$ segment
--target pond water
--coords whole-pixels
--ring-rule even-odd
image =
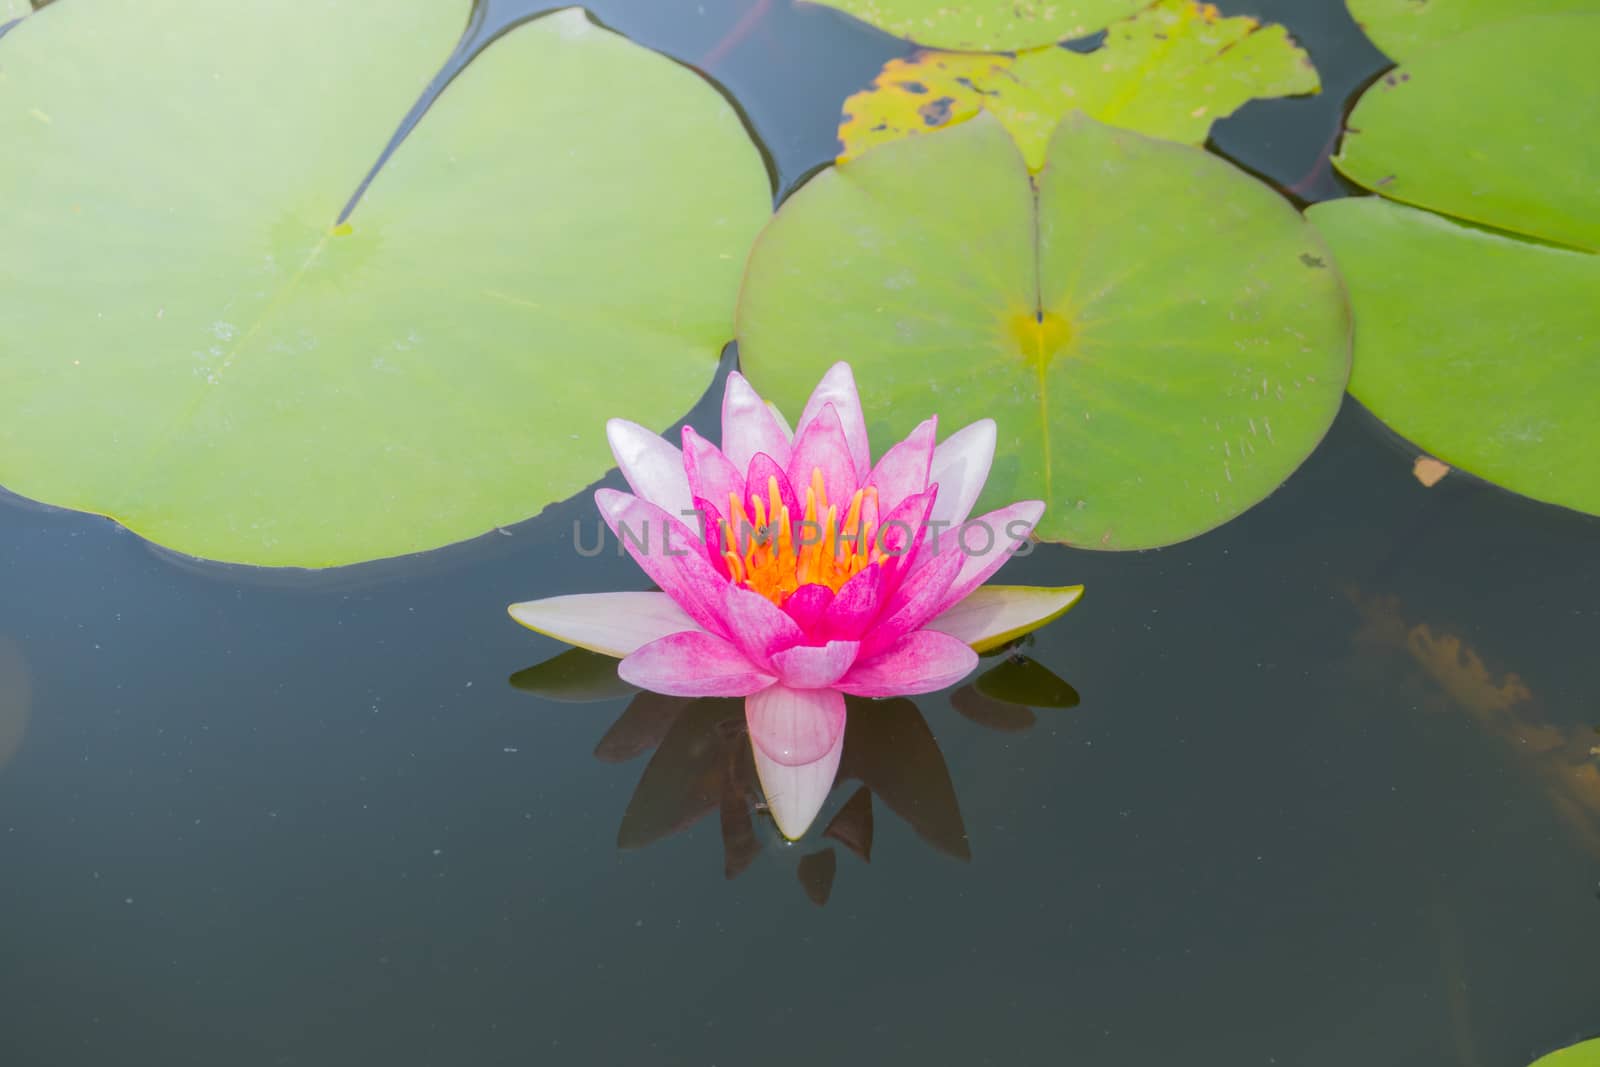
[[[281,575],[191,562],[163,553],[105,520],[0,498],[0,1064],[12,1065],[697,1064],[855,1063],[1515,1066],[1600,1030],[1600,712],[1593,661],[1600,642],[1600,522],[1515,497],[1456,472],[1429,489],[1412,476],[1413,452],[1349,399],[1324,445],[1278,494],[1234,523],[1167,551],[1111,555],[1044,546],[1006,569],[1005,581],[1087,585],[1084,603],[961,689],[853,716],[842,780],[807,839],[786,845],[754,803],[736,704],[550,700],[509,680],[562,649],[507,620],[508,601],[644,584],[630,560],[572,552],[574,521],[593,536],[587,495],[516,527],[427,556],[318,575]],[[594,5],[606,24],[713,74],[747,113],[787,191],[832,156],[837,103],[906,47],[829,11],[780,2],[622,0]],[[1311,200],[1340,194],[1322,159],[1350,95],[1385,65],[1334,0],[1222,4],[1288,24],[1323,72],[1321,98],[1254,103],[1216,128],[1215,150]],[[534,5],[494,2],[483,11],[484,38]]]

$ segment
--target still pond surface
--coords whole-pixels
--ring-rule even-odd
[[[160,552],[106,521],[0,497],[0,1060],[18,1067],[129,1064],[893,1064],[1511,1067],[1600,1030],[1600,697],[1600,522],[1522,500],[1455,472],[1430,489],[1412,477],[1413,453],[1351,400],[1316,456],[1269,502],[1216,532],[1163,552],[1114,555],[1045,547],[1007,566],[1003,581],[1087,585],[1085,603],[960,689],[853,715],[841,781],[809,837],[788,846],[756,807],[737,704],[550,700],[509,679],[562,650],[505,618],[510,600],[641,585],[630,560],[573,552],[573,523],[594,539],[587,495],[501,534],[430,555],[307,578],[192,563]],[[826,10],[763,0],[617,0],[592,5],[607,25],[710,73],[745,110],[786,192],[833,155],[837,104],[908,47]],[[1310,201],[1342,194],[1324,159],[1350,95],[1386,65],[1334,0],[1237,0],[1222,9],[1282,21],[1310,51],[1325,81],[1322,97],[1253,103],[1215,129],[1214,150]],[[478,40],[539,7],[521,0],[486,4]]]

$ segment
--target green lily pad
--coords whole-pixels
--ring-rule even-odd
[[[1190,0],[1165,0],[1111,27],[1103,47],[1088,55],[1052,45],[1008,55],[921,51],[911,58],[890,60],[870,88],[847,98],[839,131],[842,163],[879,144],[952,125],[985,110],[997,116],[1017,141],[1031,170],[1043,166],[1051,134],[1063,116],[1077,109],[1102,122],[1185,143],[1203,145],[1215,120],[1226,117],[1251,99],[1318,92],[1320,83],[1314,65],[1280,25],[1265,26],[1250,17],[1222,18],[1215,7]]]
[[[1595,398],[1600,396],[1600,324],[1593,299],[1600,290],[1600,256],[1556,248],[1461,225],[1434,214],[1369,197],[1315,205],[1308,213],[1333,248],[1359,319],[1350,392],[1399,433],[1444,462],[1536,499],[1600,515],[1600,420],[1595,420]]]
[[[1593,58],[1600,50],[1600,13],[1526,18],[1486,25],[1459,34],[1417,55],[1364,93],[1348,121],[1349,130],[1335,164],[1349,178],[1388,197],[1475,222],[1590,251],[1600,250],[1600,147],[1600,74]]]
[[[600,426],[612,415],[664,429],[703,394],[726,342],[744,253],[771,209],[767,171],[733,107],[699,76],[566,10],[528,23],[495,43],[441,94],[341,226],[339,211],[456,42],[470,12],[467,0],[393,0],[377,18],[367,5],[306,0],[289,11],[275,0],[70,0],[30,16],[0,42],[0,203],[26,205],[0,218],[0,485],[41,501],[110,515],[153,540],[188,554],[249,564],[321,567],[427,550],[525,518],[583,488],[613,465]]]
[[[1600,1067],[1600,1039],[1594,1039],[1549,1054],[1534,1062],[1530,1067]]]
[[[1596,0],[1420,0],[1346,0],[1351,14],[1372,41],[1393,59],[1403,60],[1424,49],[1470,29],[1528,15],[1558,14],[1597,10]]]
[[[933,47],[974,51],[1011,51],[1086,36],[1095,32],[1147,5],[1151,0],[809,0],[817,5],[837,8],[888,33]]]
[[[981,507],[1029,497],[1047,501],[1038,536],[1091,548],[1138,549],[1179,542],[1219,525],[1257,503],[1283,482],[1316,446],[1339,408],[1348,371],[1349,325],[1344,293],[1328,252],[1310,226],[1274,191],[1206,152],[1069,116],[1055,134],[1035,195],[1027,167],[1001,124],[984,114],[944,132],[893,142],[817,175],[784,204],[753,250],[738,313],[744,370],[766,395],[794,414],[827,364],[845,353],[852,359],[875,440],[892,440],[935,411],[945,432],[984,416],[999,423],[998,453]]]

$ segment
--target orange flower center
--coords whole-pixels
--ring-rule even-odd
[[[884,556],[877,542],[877,490],[871,487],[858,490],[850,500],[841,524],[837,507],[828,502],[821,469],[814,469],[805,494],[803,519],[797,524],[781,499],[776,476],[769,477],[766,498],[753,496],[753,517],[738,494],[730,493],[728,517],[723,526],[724,544],[723,558],[733,581],[764,596],[779,606],[798,588],[807,584],[822,584],[837,592],[849,579]]]

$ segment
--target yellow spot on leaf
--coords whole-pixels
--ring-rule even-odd
[[[1041,313],[1022,312],[1009,316],[1008,327],[1011,335],[1028,364],[1038,369],[1048,366],[1055,355],[1072,337],[1071,327],[1067,320],[1055,312],[1046,311]]]

